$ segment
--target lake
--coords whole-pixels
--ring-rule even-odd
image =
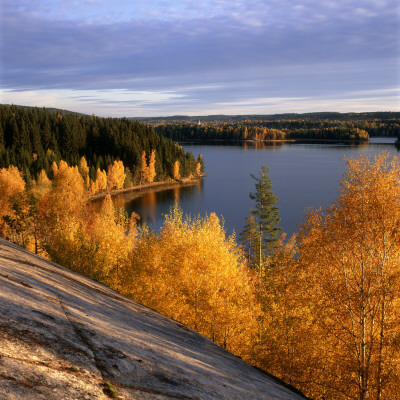
[[[254,181],[249,174],[258,175],[262,165],[268,167],[274,193],[278,197],[281,217],[281,227],[289,236],[298,230],[297,224],[304,221],[304,212],[307,207],[326,207],[337,198],[340,179],[345,169],[344,157],[357,157],[360,153],[375,155],[386,149],[393,155],[397,155],[398,151],[394,144],[396,138],[370,138],[369,143],[358,144],[340,143],[318,143],[278,142],[270,144],[205,145],[181,143],[186,151],[192,152],[196,156],[201,153],[205,162],[206,176],[198,184],[156,192],[149,193],[139,198],[125,202],[125,208],[130,213],[134,211],[139,214],[146,223],[157,230],[162,224],[164,215],[168,213],[171,207],[177,199],[185,214],[198,215],[203,216],[207,213],[214,212],[224,219],[226,232],[230,234],[234,231],[238,234],[242,231],[245,221],[253,204],[248,194],[254,190]]]

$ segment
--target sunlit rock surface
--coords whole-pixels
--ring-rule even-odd
[[[300,394],[285,387],[188,328],[122,296],[104,286],[39,257],[5,241],[0,238],[0,399],[30,400],[49,399],[107,399],[111,397],[123,399],[258,399],[305,399]],[[117,390],[113,395],[109,388]]]

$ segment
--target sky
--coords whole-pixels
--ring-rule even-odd
[[[0,103],[59,108],[89,114],[117,117],[140,117],[181,115],[297,113],[327,111],[351,112],[374,111],[400,111],[400,4],[398,0],[168,0],[0,0]]]

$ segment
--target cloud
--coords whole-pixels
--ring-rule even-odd
[[[297,97],[311,96],[357,88],[376,89],[388,88],[399,84],[399,19],[394,1],[324,1],[305,0],[299,5],[289,0],[207,1],[180,1],[145,0],[130,1],[88,0],[79,2],[40,0],[3,0],[0,21],[3,31],[0,41],[1,71],[0,88],[36,91],[55,90],[94,91],[104,89],[118,91],[125,100],[124,90],[130,93],[175,93],[174,101],[184,99],[191,104],[200,105],[212,96],[213,101],[222,103],[226,99],[262,98],[266,96]],[[148,101],[158,106],[157,99],[153,98]]]

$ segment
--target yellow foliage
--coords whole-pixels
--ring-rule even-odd
[[[100,212],[95,214],[92,221],[88,224],[85,230],[85,236],[82,240],[85,250],[82,254],[81,259],[81,271],[100,281],[105,283],[117,290],[119,289],[120,277],[120,270],[130,263],[130,259],[136,239],[135,234],[127,234],[129,229],[136,234],[135,228],[136,223],[135,219],[127,220],[117,215],[113,203],[108,193],[103,202]]]
[[[147,179],[149,183],[151,183],[153,182],[156,175],[155,166],[155,150],[152,150],[150,157],[148,169]]]
[[[97,191],[99,191],[107,189],[107,174],[104,170],[100,170],[99,167],[96,172],[96,179]]]
[[[176,160],[173,166],[173,177],[175,180],[179,180],[181,178],[180,171],[180,164],[178,160]]]
[[[132,268],[125,270],[121,290],[135,299],[183,323],[205,335],[227,349],[248,358],[251,352],[251,346],[259,310],[253,293],[250,272],[241,262],[242,256],[233,237],[227,239],[216,215],[211,213],[210,217],[193,219],[187,218],[182,222],[182,212],[176,209],[174,213],[167,216],[160,235],[142,235],[133,254]]]
[[[143,149],[141,160],[141,183],[145,183],[148,182],[149,174],[149,168],[147,164],[146,158],[146,154],[144,150]]]
[[[311,361],[310,355],[318,344],[311,341],[315,338],[311,330],[313,318],[308,305],[304,303],[301,292],[304,287],[303,274],[300,265],[294,257],[296,253],[295,237],[293,237],[285,244],[282,237],[274,250],[267,259],[268,267],[263,275],[257,279],[258,297],[264,311],[259,319],[257,344],[253,347],[255,364],[276,376],[277,376],[286,382],[298,387],[305,382],[304,374],[311,368],[316,366]]]
[[[86,183],[87,178],[89,174],[89,168],[87,164],[87,162],[84,156],[82,156],[80,160],[79,167],[78,166],[79,172]]]
[[[115,189],[119,189],[123,188],[126,175],[125,172],[124,166],[122,161],[114,161],[114,163],[113,164],[109,166],[107,176],[107,186],[109,190]]]
[[[89,187],[89,193],[91,196],[95,195],[98,191],[98,184],[97,180],[95,181],[94,182],[91,178],[90,180]]]
[[[58,166],[56,162],[54,160],[53,162],[50,169],[51,173],[50,177],[53,178],[57,175],[58,170]]]
[[[339,399],[352,398],[365,399],[369,398],[398,399],[398,389],[400,350],[398,341],[400,300],[400,243],[398,234],[400,225],[400,165],[397,158],[389,159],[388,153],[383,153],[373,159],[367,156],[347,160],[347,170],[341,183],[340,197],[324,214],[311,210],[308,220],[304,225],[300,237],[301,262],[307,276],[304,295],[315,318],[315,335],[320,341],[315,349],[314,364],[308,379],[312,383],[311,393],[314,398]]]
[[[35,194],[40,200],[44,198],[46,194],[50,191],[52,183],[51,182],[47,176],[46,172],[42,169],[39,174],[38,177],[36,185],[33,191],[34,191]]]
[[[52,187],[49,193],[40,204],[40,209],[41,233],[44,238],[47,250],[51,257],[56,257],[57,251],[64,256],[56,259],[58,263],[68,258],[68,252],[74,244],[75,237],[81,223],[80,218],[81,211],[87,196],[83,180],[78,170],[78,167],[69,167],[67,163],[61,160],[57,173],[52,182]]]
[[[7,215],[13,214],[12,209],[11,211],[10,197],[19,193],[23,192],[25,189],[25,182],[22,174],[17,167],[13,166],[9,166],[8,168],[4,168],[0,169],[0,221],[2,216]]]
[[[201,166],[200,162],[197,162],[196,167],[196,175],[198,178],[201,174]]]

